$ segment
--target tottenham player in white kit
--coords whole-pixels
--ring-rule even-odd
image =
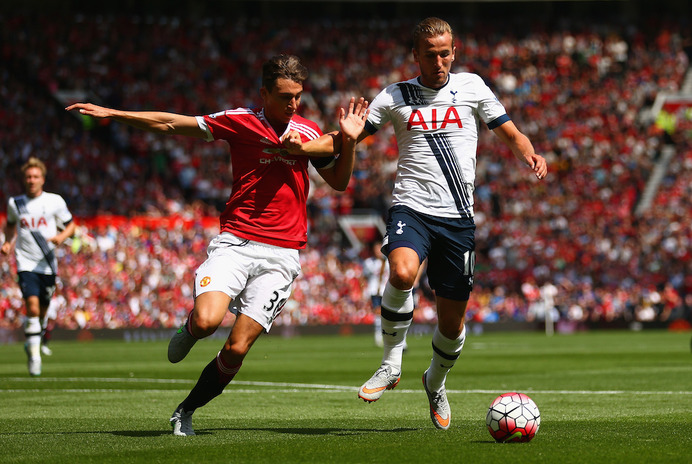
[[[359,141],[375,133],[387,122],[393,123],[399,151],[398,165],[383,251],[387,254],[390,270],[382,301],[382,332],[384,336],[384,352],[380,367],[359,390],[359,397],[367,402],[377,401],[385,391],[398,385],[401,374],[403,346],[413,313],[412,289],[421,264],[428,258],[428,280],[435,292],[438,321],[432,340],[433,351],[430,366],[423,374],[423,384],[429,400],[430,414],[434,427],[448,429],[452,420],[445,388],[446,376],[460,355],[465,339],[464,317],[473,282],[475,256],[473,199],[478,133],[481,120],[510,148],[516,157],[530,168],[539,180],[548,174],[545,159],[535,153],[531,142],[513,124],[502,105],[478,75],[467,73],[449,73],[455,54],[453,31],[447,22],[437,18],[427,18],[414,28],[412,56],[419,66],[420,75],[414,79],[390,85],[377,95],[370,105],[370,115]],[[329,140],[321,139],[290,149],[303,154],[329,152]]]
[[[54,249],[75,233],[76,226],[63,198],[59,195],[42,191],[46,177],[45,163],[32,156],[21,168],[25,189],[25,194],[9,198],[4,242],[1,249],[2,254],[8,255],[14,245],[19,284],[25,301],[26,313],[24,328],[26,339],[25,348],[28,358],[29,375],[40,376],[42,371],[41,348],[41,336],[46,324],[46,314],[56,286],[57,260]]]
[[[379,347],[383,347],[383,338],[382,333],[381,318],[379,313],[382,299],[382,294],[386,281],[386,277],[389,271],[386,257],[382,254],[380,241],[369,244],[371,255],[363,261],[363,275],[366,280],[366,287],[365,292],[370,298],[372,310],[375,312],[374,321],[374,332],[375,344]]]
[[[73,104],[67,110],[78,109],[83,114],[101,118],[109,118],[152,132],[190,136],[206,140],[225,140],[229,143],[233,175],[232,193],[220,218],[221,233],[211,241],[207,251],[208,258],[196,271],[194,307],[185,323],[171,339],[168,352],[169,362],[179,362],[184,358],[197,340],[212,334],[222,322],[230,306],[236,318],[226,343],[216,357],[206,366],[193,390],[176,408],[170,420],[175,435],[183,436],[194,435],[191,418],[194,411],[219,395],[238,372],[247,353],[261,333],[268,332],[291,292],[292,283],[300,271],[298,252],[307,243],[307,221],[306,202],[309,188],[308,163],[312,164],[324,180],[336,190],[344,191],[349,183],[354,163],[356,140],[361,132],[368,114],[366,101],[351,99],[348,112],[342,108],[339,121],[342,132],[328,135],[334,144],[341,146],[341,155],[313,158],[288,154],[283,144],[285,139],[294,144],[317,138],[323,134],[316,124],[296,114],[300,102],[307,70],[294,55],[279,55],[264,63],[260,93],[264,108],[240,108],[198,117],[159,112],[139,112],[121,111],[84,103]]]

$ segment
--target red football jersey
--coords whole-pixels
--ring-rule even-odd
[[[312,162],[316,168],[327,166],[334,158],[310,158],[302,156],[292,156],[285,151],[280,141],[281,134],[277,134],[265,118],[262,109],[237,108],[197,118],[201,126],[208,131],[208,140],[226,140],[230,147],[233,182],[231,195],[220,218],[220,230],[229,232],[239,237],[282,247],[300,249],[305,247],[307,240],[307,221],[306,204],[309,188],[308,163]],[[294,114],[286,130],[295,130],[300,133],[304,142],[318,137],[323,134],[315,123]]]

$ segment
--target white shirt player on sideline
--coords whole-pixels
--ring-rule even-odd
[[[372,255],[365,259],[363,263],[363,273],[367,283],[366,292],[368,297],[381,296],[386,283],[386,279],[389,270],[386,258],[380,251],[380,242],[371,245],[371,249]]]
[[[382,297],[382,293],[386,284],[387,277],[389,273],[389,266],[385,256],[381,252],[381,245],[378,241],[371,244],[371,255],[363,261],[363,274],[366,280],[366,293],[371,302],[371,308],[375,312],[373,325],[375,344],[379,347],[383,347],[383,341],[380,309]]]
[[[64,224],[72,222],[72,216],[63,198],[58,194],[43,192],[33,199],[25,194],[10,198],[8,202],[7,219],[9,223],[18,224],[15,251],[17,266],[17,272],[25,271],[49,275],[57,273],[57,258],[53,252],[57,246],[48,239],[57,235],[60,229],[64,229]]]
[[[46,331],[47,321],[46,314],[56,287],[57,269],[57,258],[54,250],[75,232],[76,226],[63,198],[59,195],[43,191],[46,174],[45,163],[32,156],[22,167],[25,193],[8,199],[7,222],[5,226],[5,240],[1,249],[2,254],[8,255],[14,246],[16,259],[18,278],[26,308],[26,317],[24,325],[26,340],[25,348],[28,358],[28,367],[30,375],[39,376],[42,370],[41,351],[41,340]],[[46,348],[43,353],[50,354],[50,350]]]

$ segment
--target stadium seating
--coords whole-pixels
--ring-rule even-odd
[[[64,17],[20,16],[1,18],[3,43],[0,79],[0,139],[0,168],[5,175],[0,190],[0,202],[22,190],[15,173],[30,153],[47,161],[50,171],[46,189],[63,194],[79,222],[82,235],[61,253],[61,327],[175,327],[190,309],[193,270],[204,258],[205,245],[217,230],[208,222],[183,226],[166,218],[213,218],[228,197],[231,181],[226,144],[154,136],[113,124],[85,121],[63,111],[60,91],[76,91],[96,103],[130,109],[158,109],[190,114],[205,114],[232,107],[258,105],[258,78],[262,61],[278,51],[299,54],[311,71],[301,112],[327,130],[336,127],[336,111],[353,94],[371,98],[388,83],[415,76],[417,68],[405,46],[412,23],[398,21],[364,24],[354,21],[293,21],[238,19],[201,19],[112,15]],[[514,121],[548,160],[551,173],[545,183],[535,181],[487,129],[480,137],[476,186],[478,266],[476,284],[469,307],[469,319],[480,322],[540,320],[546,314],[540,289],[551,283],[559,288],[553,309],[563,319],[603,321],[689,317],[692,306],[692,150],[688,136],[675,139],[676,156],[651,209],[639,217],[632,213],[666,138],[660,130],[637,117],[661,90],[678,91],[690,64],[683,50],[683,22],[619,25],[563,22],[525,32],[499,31],[482,22],[457,36],[458,57],[454,71],[474,71],[488,80]],[[276,324],[359,324],[373,320],[364,286],[360,258],[341,250],[336,217],[364,208],[385,216],[396,166],[396,146],[390,128],[361,144],[353,180],[345,194],[336,195],[314,175],[310,205],[310,243],[302,254],[303,268],[292,299]],[[0,325],[19,328],[22,303],[9,261],[0,261]],[[429,294],[422,297],[416,317],[419,322],[434,321]],[[110,214],[131,218],[115,228]],[[163,218],[161,223],[141,221],[141,217]],[[247,42],[258,46],[247,52]]]

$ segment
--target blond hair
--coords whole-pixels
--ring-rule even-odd
[[[452,45],[454,42],[454,33],[448,22],[436,17],[429,17],[417,24],[413,31],[413,49],[417,48],[421,38],[426,37],[435,37],[449,33],[452,39]]]
[[[32,156],[27,161],[21,168],[22,173],[25,174],[28,169],[33,168],[37,168],[41,171],[44,178],[46,177],[47,170],[45,164],[41,160],[37,158]]]

